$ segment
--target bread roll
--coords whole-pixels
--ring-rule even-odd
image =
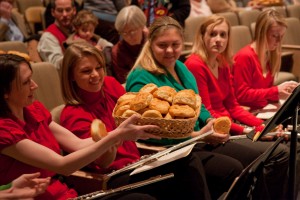
[[[178,92],[177,93],[173,98],[173,104],[186,105],[188,105],[194,109],[196,109],[196,96],[194,91],[190,89],[184,89],[186,90],[182,90]]]
[[[167,114],[169,109],[170,105],[167,101],[161,100],[157,98],[153,98],[150,103],[149,106],[150,109],[159,111],[162,114]]]
[[[105,124],[100,120],[99,119],[95,119],[92,121],[91,128],[91,135],[92,139],[96,142],[100,140],[107,135],[107,132]]]
[[[139,92],[148,92],[152,94],[158,89],[157,85],[153,84],[154,83],[151,83],[147,84],[141,88]]]
[[[195,117],[195,110],[189,106],[187,105],[172,105],[169,110],[169,112],[173,119],[174,118],[190,118]]]
[[[176,94],[176,90],[174,88],[167,86],[161,86],[163,87],[159,87],[153,94],[154,97],[164,100],[169,101],[167,102],[172,103],[174,95]]]
[[[29,62],[30,60],[30,58],[28,54],[17,51],[10,50],[12,51],[8,51],[7,54],[12,54],[17,55],[24,58],[25,59]]]
[[[173,119],[169,112],[165,115],[164,119]]]
[[[119,105],[122,104],[124,105],[124,102],[129,102],[134,98],[136,97],[136,94],[132,93],[126,93],[120,97],[119,98],[117,102]]]
[[[141,115],[135,111],[131,110],[126,110],[122,115],[122,117],[129,117],[133,115],[134,114],[136,114]]]
[[[154,96],[150,93],[146,92],[140,92],[134,97],[136,98],[133,98],[130,104],[130,108],[131,110],[138,111],[142,109],[147,107],[150,103],[153,97]]]
[[[231,119],[230,121],[229,117],[223,116],[224,117],[220,117],[215,120],[213,126],[214,131],[218,133],[229,134],[231,125]]]
[[[125,111],[129,109],[130,109],[130,105],[122,105],[117,107],[116,106],[115,115],[116,116],[122,116]]]
[[[145,111],[142,115],[142,117],[153,118],[162,118],[162,116],[160,112],[156,110],[149,110]]]

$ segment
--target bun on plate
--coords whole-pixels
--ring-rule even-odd
[[[169,110],[169,112],[173,119],[174,118],[190,118],[195,117],[195,113],[196,114],[194,109],[187,105],[172,105]]]
[[[178,92],[177,93],[173,98],[173,104],[186,105],[187,105],[193,108],[194,109],[196,109],[196,95],[194,91],[190,89],[186,89]]]
[[[231,119],[230,121],[229,117],[223,116],[224,117],[220,117],[216,119],[215,120],[213,126],[214,131],[218,133],[229,134],[231,125]]]
[[[98,119],[94,119],[91,125],[91,135],[92,139],[96,142],[100,140],[107,135],[107,132],[105,124],[100,120]]]
[[[159,87],[153,94],[154,97],[167,101],[170,103],[172,103],[173,99],[173,97],[176,93],[176,90],[174,88],[167,86],[161,86],[163,87]]]

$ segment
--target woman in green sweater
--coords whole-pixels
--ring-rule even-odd
[[[127,78],[126,85],[126,91],[137,92],[145,85],[149,83],[155,83],[158,87],[166,85],[172,87],[178,91],[185,89],[191,89],[198,93],[197,83],[194,77],[184,64],[178,60],[182,52],[183,44],[183,29],[177,21],[169,17],[160,17],[155,20],[149,28],[149,36],[136,62]],[[205,143],[197,144],[194,149],[202,161],[205,171],[209,188],[213,197],[215,187],[221,188],[225,182],[219,180],[227,180],[224,176],[228,173],[226,167],[230,168],[230,163],[233,159],[237,162],[239,162],[245,167],[266,150],[273,142],[253,142],[248,139],[232,142],[229,141],[229,136],[221,133],[213,132],[214,133],[204,138]],[[269,161],[265,165],[264,176],[258,182],[263,181],[267,181],[268,188],[264,188],[262,184],[257,186],[258,190],[256,198],[272,197],[277,198],[282,195],[283,187],[283,183],[287,176],[288,158],[288,150],[284,145],[279,145],[271,156]],[[191,137],[202,134],[212,129],[214,120],[203,104],[200,114]],[[177,144],[180,140],[163,138],[163,140],[149,140],[153,144]],[[224,168],[225,162],[227,166]],[[267,195],[262,197],[261,195]]]

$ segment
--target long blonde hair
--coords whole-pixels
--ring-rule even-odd
[[[160,17],[156,18],[149,28],[149,35],[148,39],[144,45],[142,50],[137,59],[132,69],[132,70],[139,66],[150,72],[154,74],[164,74],[167,72],[156,62],[151,49],[151,45],[155,38],[157,37],[167,30],[171,28],[176,28],[181,36],[183,42],[183,29],[179,23],[174,19],[170,17],[166,16],[162,16],[164,17]]]
[[[277,73],[278,73],[280,68],[281,62],[281,40],[280,43],[274,51],[270,51],[266,49],[268,49],[267,34],[268,30],[270,29],[272,25],[277,24],[281,26],[287,27],[287,25],[285,21],[284,16],[280,14],[280,13],[273,9],[267,9],[269,10],[262,11],[258,17],[256,22],[254,40],[256,43],[256,51],[260,62],[262,66],[263,70],[266,70],[266,61],[268,55],[269,57],[268,61],[270,65],[270,69],[273,76]]]
[[[207,64],[208,64],[208,54],[207,50],[205,46],[204,37],[206,32],[211,32],[215,26],[222,24],[224,22],[227,24],[228,28],[228,43],[225,49],[220,55],[218,62],[219,62],[220,66],[223,66],[225,63],[232,64],[232,57],[230,41],[230,33],[231,28],[230,24],[227,19],[222,16],[217,15],[213,15],[209,17],[201,24],[201,25],[196,33],[195,38],[195,39],[191,52],[197,55]],[[209,30],[207,27],[211,25],[212,25]]]

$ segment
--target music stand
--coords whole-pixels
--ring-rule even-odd
[[[291,117],[292,119],[292,125],[293,127],[291,132],[290,143],[290,148],[289,171],[289,184],[288,191],[289,199],[294,200],[296,199],[296,182],[295,184],[296,176],[296,167],[297,145],[297,135],[298,109],[300,101],[300,85],[298,86],[297,86],[289,97],[276,113],[267,123],[265,127],[261,133],[258,138],[258,140],[264,135],[271,131],[273,129],[278,125],[285,121],[287,118]],[[254,130],[247,135],[250,139],[254,139],[255,134]]]
[[[242,172],[235,180],[226,194],[224,198],[221,197],[222,200],[233,200],[248,199],[252,199],[252,193],[255,189],[256,183],[258,176],[263,173],[264,164],[283,139],[282,137],[279,137],[267,150],[250,164],[245,168]]]

